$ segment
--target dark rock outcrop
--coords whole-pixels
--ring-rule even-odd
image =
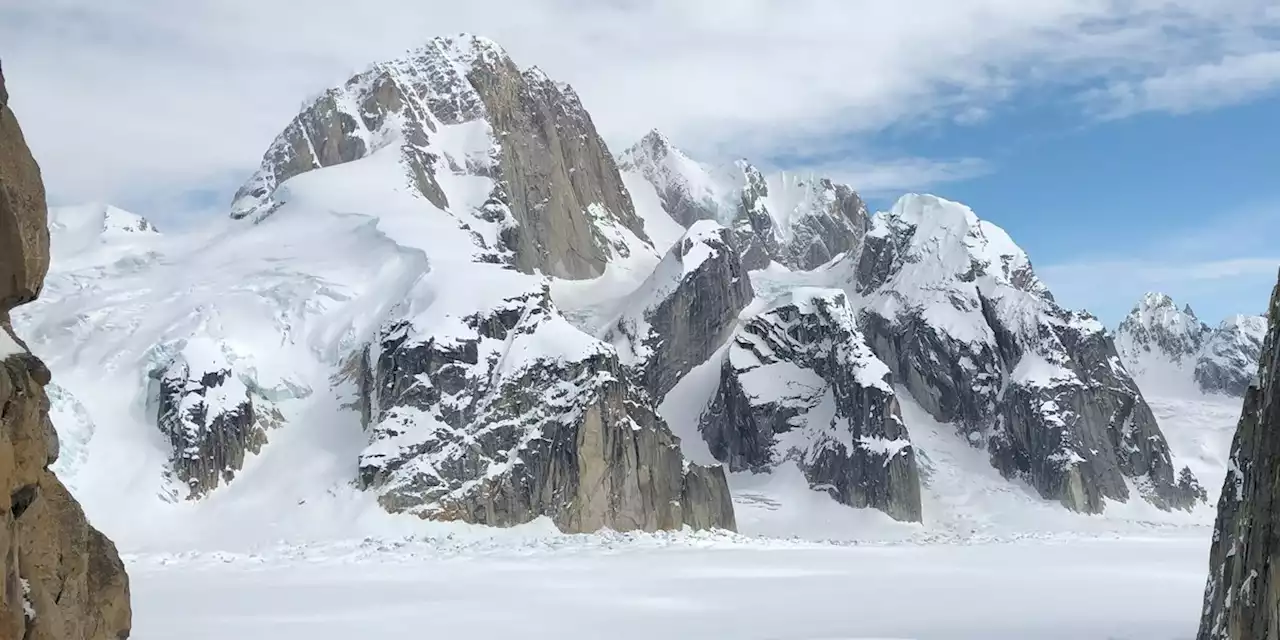
[[[646,281],[630,298],[621,316],[605,338],[618,348],[624,363],[633,370],[657,403],[691,370],[709,359],[723,344],[736,325],[738,315],[754,297],[747,273],[742,264],[730,231],[711,221],[702,220],[694,223],[689,230],[669,251]]]
[[[1175,475],[1166,441],[1140,391],[1122,364],[1111,338],[1093,316],[1063,310],[1036,276],[1027,257],[1000,228],[979,220],[968,208],[929,195],[901,198],[892,211],[877,216],[856,264],[847,265],[865,310],[859,322],[874,352],[935,419],[956,424],[970,442],[987,446],[993,465],[1009,477],[1023,477],[1045,497],[1082,512],[1101,512],[1104,499],[1129,500],[1128,479],[1141,490],[1142,496],[1161,508],[1188,508],[1203,497],[1189,470]]]
[[[874,507],[899,520],[920,521],[921,515],[919,476],[914,451],[902,419],[887,367],[872,355],[857,327],[845,293],[829,289],[799,289],[775,301],[770,308],[748,321],[733,339],[722,367],[720,385],[711,404],[700,418],[700,429],[713,455],[735,471],[765,472],[785,461],[795,461],[813,487],[824,489],[837,501],[856,507]]]
[[[381,504],[392,512],[411,512],[425,517],[511,527],[547,515],[565,532],[588,532],[604,528],[651,531],[689,526],[733,529],[735,524],[723,469],[686,464],[680,452],[679,441],[653,409],[652,400],[632,380],[612,349],[569,326],[553,305],[544,286],[505,301],[501,307],[466,317],[463,334],[418,334],[411,321],[396,322],[386,328],[365,355],[361,371],[362,413],[372,441],[359,461],[362,486],[379,491]],[[579,347],[548,352],[535,345],[568,339]]]
[[[1210,556],[1210,564],[1203,611],[1198,636],[1198,640],[1272,640],[1280,636],[1280,523],[1280,357],[1280,287],[1279,283],[1273,292],[1269,308],[1269,323],[1259,364],[1257,384],[1248,389],[1237,430],[1232,443],[1230,464],[1220,497]]]
[[[188,498],[200,498],[223,482],[229,482],[242,467],[247,453],[258,453],[267,440],[267,427],[279,423],[282,419],[269,402],[254,397],[249,388],[235,373],[215,344],[191,341],[164,368],[153,373],[153,390],[157,426],[169,442],[172,452],[169,472],[188,488]]]
[[[521,71],[498,45],[479,37],[437,38],[400,59],[376,65],[324,94],[295,118],[265,154],[261,169],[237,192],[232,217],[262,219],[278,208],[277,188],[286,180],[307,171],[364,158],[391,144],[399,144],[402,166],[408,179],[426,199],[442,210],[454,208],[435,178],[441,171],[492,178],[495,186],[483,206],[475,211],[454,211],[472,217],[473,223],[496,225],[498,238],[475,237],[496,261],[504,261],[527,273],[538,272],[565,278],[588,278],[600,275],[612,255],[627,255],[632,248],[617,238],[621,229],[649,243],[618,169],[573,89],[553,82],[537,68]],[[471,127],[491,139],[487,147],[452,156],[433,142],[447,127]]]
[[[57,436],[48,417],[49,403],[44,388],[50,381],[50,371],[13,335],[8,313],[16,306],[34,299],[40,292],[49,261],[44,190],[38,168],[27,147],[13,112],[8,108],[3,79],[0,74],[0,637],[27,640],[117,640],[128,637],[131,626],[128,579],[114,545],[88,523],[79,505],[48,467],[58,456]]]

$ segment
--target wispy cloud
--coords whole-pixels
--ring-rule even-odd
[[[1189,303],[1200,312],[1202,319],[1210,320],[1236,313],[1261,313],[1280,270],[1280,249],[1270,240],[1280,234],[1280,203],[1250,208],[1240,212],[1208,218],[1202,225],[1169,235],[1155,235],[1130,247],[1124,254],[1086,256],[1069,262],[1040,266],[1036,269],[1062,302],[1073,307],[1086,307],[1114,325],[1144,292],[1155,291],[1167,293],[1180,302]]]
[[[1109,119],[1123,118],[1145,111],[1159,111],[1180,114],[1212,109],[1242,102],[1280,89],[1280,50],[1227,57],[1215,62],[1173,69],[1158,75],[1133,81],[1121,81],[1091,92],[1085,96],[1102,118]]]
[[[1043,87],[1092,90],[1116,114],[1210,106],[1250,98],[1266,90],[1280,17],[1270,0],[916,0],[791,0],[470,0],[466,2],[231,0],[186,3],[169,0],[41,0],[0,6],[0,47],[15,102],[56,199],[141,199],[159,189],[177,193],[250,173],[270,140],[296,112],[301,101],[377,59],[389,58],[434,36],[468,30],[495,38],[523,65],[536,64],[578,89],[610,145],[626,145],[655,125],[696,154],[723,150],[754,158],[772,158],[781,149],[917,121],[973,122],[989,116],[991,106]],[[884,170],[854,162],[842,171],[867,185],[891,187],[975,171],[972,160],[934,162],[894,161]],[[1194,98],[1197,86],[1215,91],[1214,99]]]

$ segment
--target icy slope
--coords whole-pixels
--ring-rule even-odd
[[[1214,329],[1200,321],[1188,305],[1179,310],[1171,298],[1165,294],[1148,293],[1133,308],[1116,330],[1117,348],[1125,365],[1146,393],[1167,396],[1210,393],[1241,398],[1255,376],[1266,328],[1265,317],[1238,315],[1227,318]]]

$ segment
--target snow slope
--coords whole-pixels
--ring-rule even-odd
[[[1013,544],[847,545],[755,541],[719,536],[602,536],[479,546],[447,540],[368,541],[317,548],[278,547],[255,554],[151,555],[128,557],[133,588],[136,639],[346,640],[357,637],[400,637],[427,628],[433,637],[650,640],[654,638],[833,640],[1072,640],[1114,638],[1130,640],[1190,640],[1194,635],[1204,581],[1204,539],[1160,536],[1090,540],[1063,538]]]

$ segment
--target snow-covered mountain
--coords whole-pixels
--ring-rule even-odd
[[[822,178],[764,174],[743,161],[721,170],[694,161],[655,131],[614,160],[576,94],[535,68],[521,69],[491,40],[462,36],[437,39],[323,93],[286,126],[232,202],[230,215],[193,231],[163,234],[123,211],[96,206],[52,212],[55,263],[43,296],[14,318],[21,332],[55,373],[54,414],[66,449],[62,474],[107,524],[141,512],[196,536],[247,521],[316,529],[418,518],[508,527],[545,518],[564,531],[730,528],[771,500],[743,497],[764,478],[798,483],[804,499],[844,511],[868,506],[899,522],[953,522],[958,499],[940,497],[971,481],[990,493],[1026,495],[1030,509],[1095,513],[1124,502],[1188,511],[1204,499],[1194,475],[1175,466],[1163,433],[1100,322],[1059,306],[1009,235],[958,203],[927,195],[906,195],[889,211],[870,215],[854,190]]]
[[[818,176],[781,173],[767,176],[744,159],[724,167],[713,167],[693,160],[656,129],[619,156],[623,171],[636,177],[631,184],[642,182],[646,185],[632,188],[653,190],[666,213],[686,228],[697,220],[710,219],[732,228],[747,269],[757,269],[776,261],[792,268],[804,270],[817,268],[842,253],[857,250],[868,220],[866,207],[859,195],[849,187]]]
[[[987,446],[993,464],[1008,476],[1025,478],[1046,498],[1058,499],[1073,510],[1102,511],[1104,499],[1127,501],[1133,488],[1150,502],[1179,509],[1195,504],[1203,495],[1188,472],[1180,481],[1163,434],[1141,393],[1124,368],[1103,325],[1091,315],[1062,309],[1034,272],[1029,258],[1001,228],[980,219],[968,207],[932,196],[905,195],[889,212],[876,215],[860,255],[846,260],[851,284],[861,299],[864,330],[874,351],[938,421],[954,422],[970,441]]]
[[[1123,362],[1147,393],[1161,395],[1205,393],[1242,397],[1256,375],[1266,329],[1266,319],[1261,316],[1237,315],[1225,319],[1215,328],[1200,321],[1188,304],[1180,310],[1169,295],[1149,292],[1136,304],[1117,329],[1115,341]]]

